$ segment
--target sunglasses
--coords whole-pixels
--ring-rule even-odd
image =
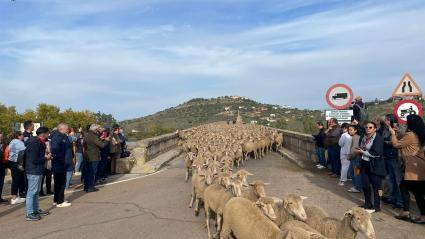
[[[374,129],[374,127],[373,126],[370,126],[366,127],[366,129]]]

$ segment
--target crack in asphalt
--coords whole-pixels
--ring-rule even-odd
[[[33,237],[33,239],[45,238],[46,237],[58,233],[76,229],[80,228],[100,225],[105,224],[112,222],[122,221],[123,220],[135,218],[139,216],[146,215],[151,215],[154,219],[159,220],[171,221],[176,222],[196,224],[201,223],[198,221],[178,219],[174,218],[162,217],[156,214],[153,210],[143,207],[137,203],[125,202],[118,203],[114,202],[73,202],[73,204],[95,204],[116,205],[114,206],[121,205],[128,205],[136,207],[138,209],[139,213],[129,216],[116,218],[97,222],[93,223],[84,224],[66,228],[61,229],[48,232],[44,234]]]

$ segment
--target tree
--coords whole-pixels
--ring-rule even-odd
[[[111,115],[113,114],[106,114],[99,111],[98,112],[94,114],[96,118],[97,123],[102,125],[105,126],[112,126],[117,123],[116,119]]]

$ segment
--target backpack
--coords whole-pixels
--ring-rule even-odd
[[[10,150],[9,151],[9,147],[8,144],[4,150],[4,156],[3,154],[4,158],[1,160],[4,162],[1,162],[6,164],[7,163],[9,158],[9,154]]]
[[[20,171],[24,171],[25,167],[26,151],[27,150],[22,150],[20,151],[19,151],[17,159],[17,166]]]
[[[363,107],[361,107],[357,104],[354,105],[358,107],[360,111],[359,110],[360,115],[359,113],[360,120],[358,121],[363,122],[368,120],[368,108],[367,110],[365,103]]]

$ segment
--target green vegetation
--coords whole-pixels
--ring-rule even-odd
[[[144,117],[121,122],[129,137],[138,139],[148,137],[152,135],[157,135],[158,132],[172,132],[179,129],[185,129],[207,123],[219,121],[235,121],[239,110],[244,122],[249,123],[255,120],[258,124],[301,132],[312,133],[315,129],[315,121],[321,118],[322,112],[317,110],[303,110],[291,108],[285,108],[275,105],[259,103],[249,99],[232,97],[227,96],[209,99],[196,98],[177,106],[159,112],[155,114]]]
[[[4,104],[0,104],[0,130],[6,134],[10,133],[13,129],[13,124],[19,122],[21,123],[27,120],[33,120],[34,122],[38,122],[51,129],[57,126],[61,122],[68,123],[71,127],[76,128],[79,126],[85,126],[96,122],[102,125],[110,125],[116,122],[112,115],[104,114],[99,112],[95,113],[88,111],[75,111],[71,109],[67,109],[62,112],[59,107],[53,105],[43,104],[39,104],[35,110],[29,109],[22,113],[17,113],[15,106],[5,106]]]
[[[128,136],[134,139],[138,139],[145,138],[172,132],[178,129],[185,129],[207,123],[219,121],[235,121],[239,110],[244,122],[249,123],[254,121],[262,125],[268,125],[272,127],[310,134],[317,131],[316,124],[317,121],[325,121],[323,112],[319,110],[302,110],[294,108],[287,108],[274,105],[260,103],[249,99],[231,97],[230,96],[208,99],[196,98],[177,106],[159,112],[155,114],[144,117],[121,122],[125,129]],[[380,116],[392,113],[395,103],[391,99],[381,102],[377,101],[367,103],[369,110],[369,119],[372,120]]]

